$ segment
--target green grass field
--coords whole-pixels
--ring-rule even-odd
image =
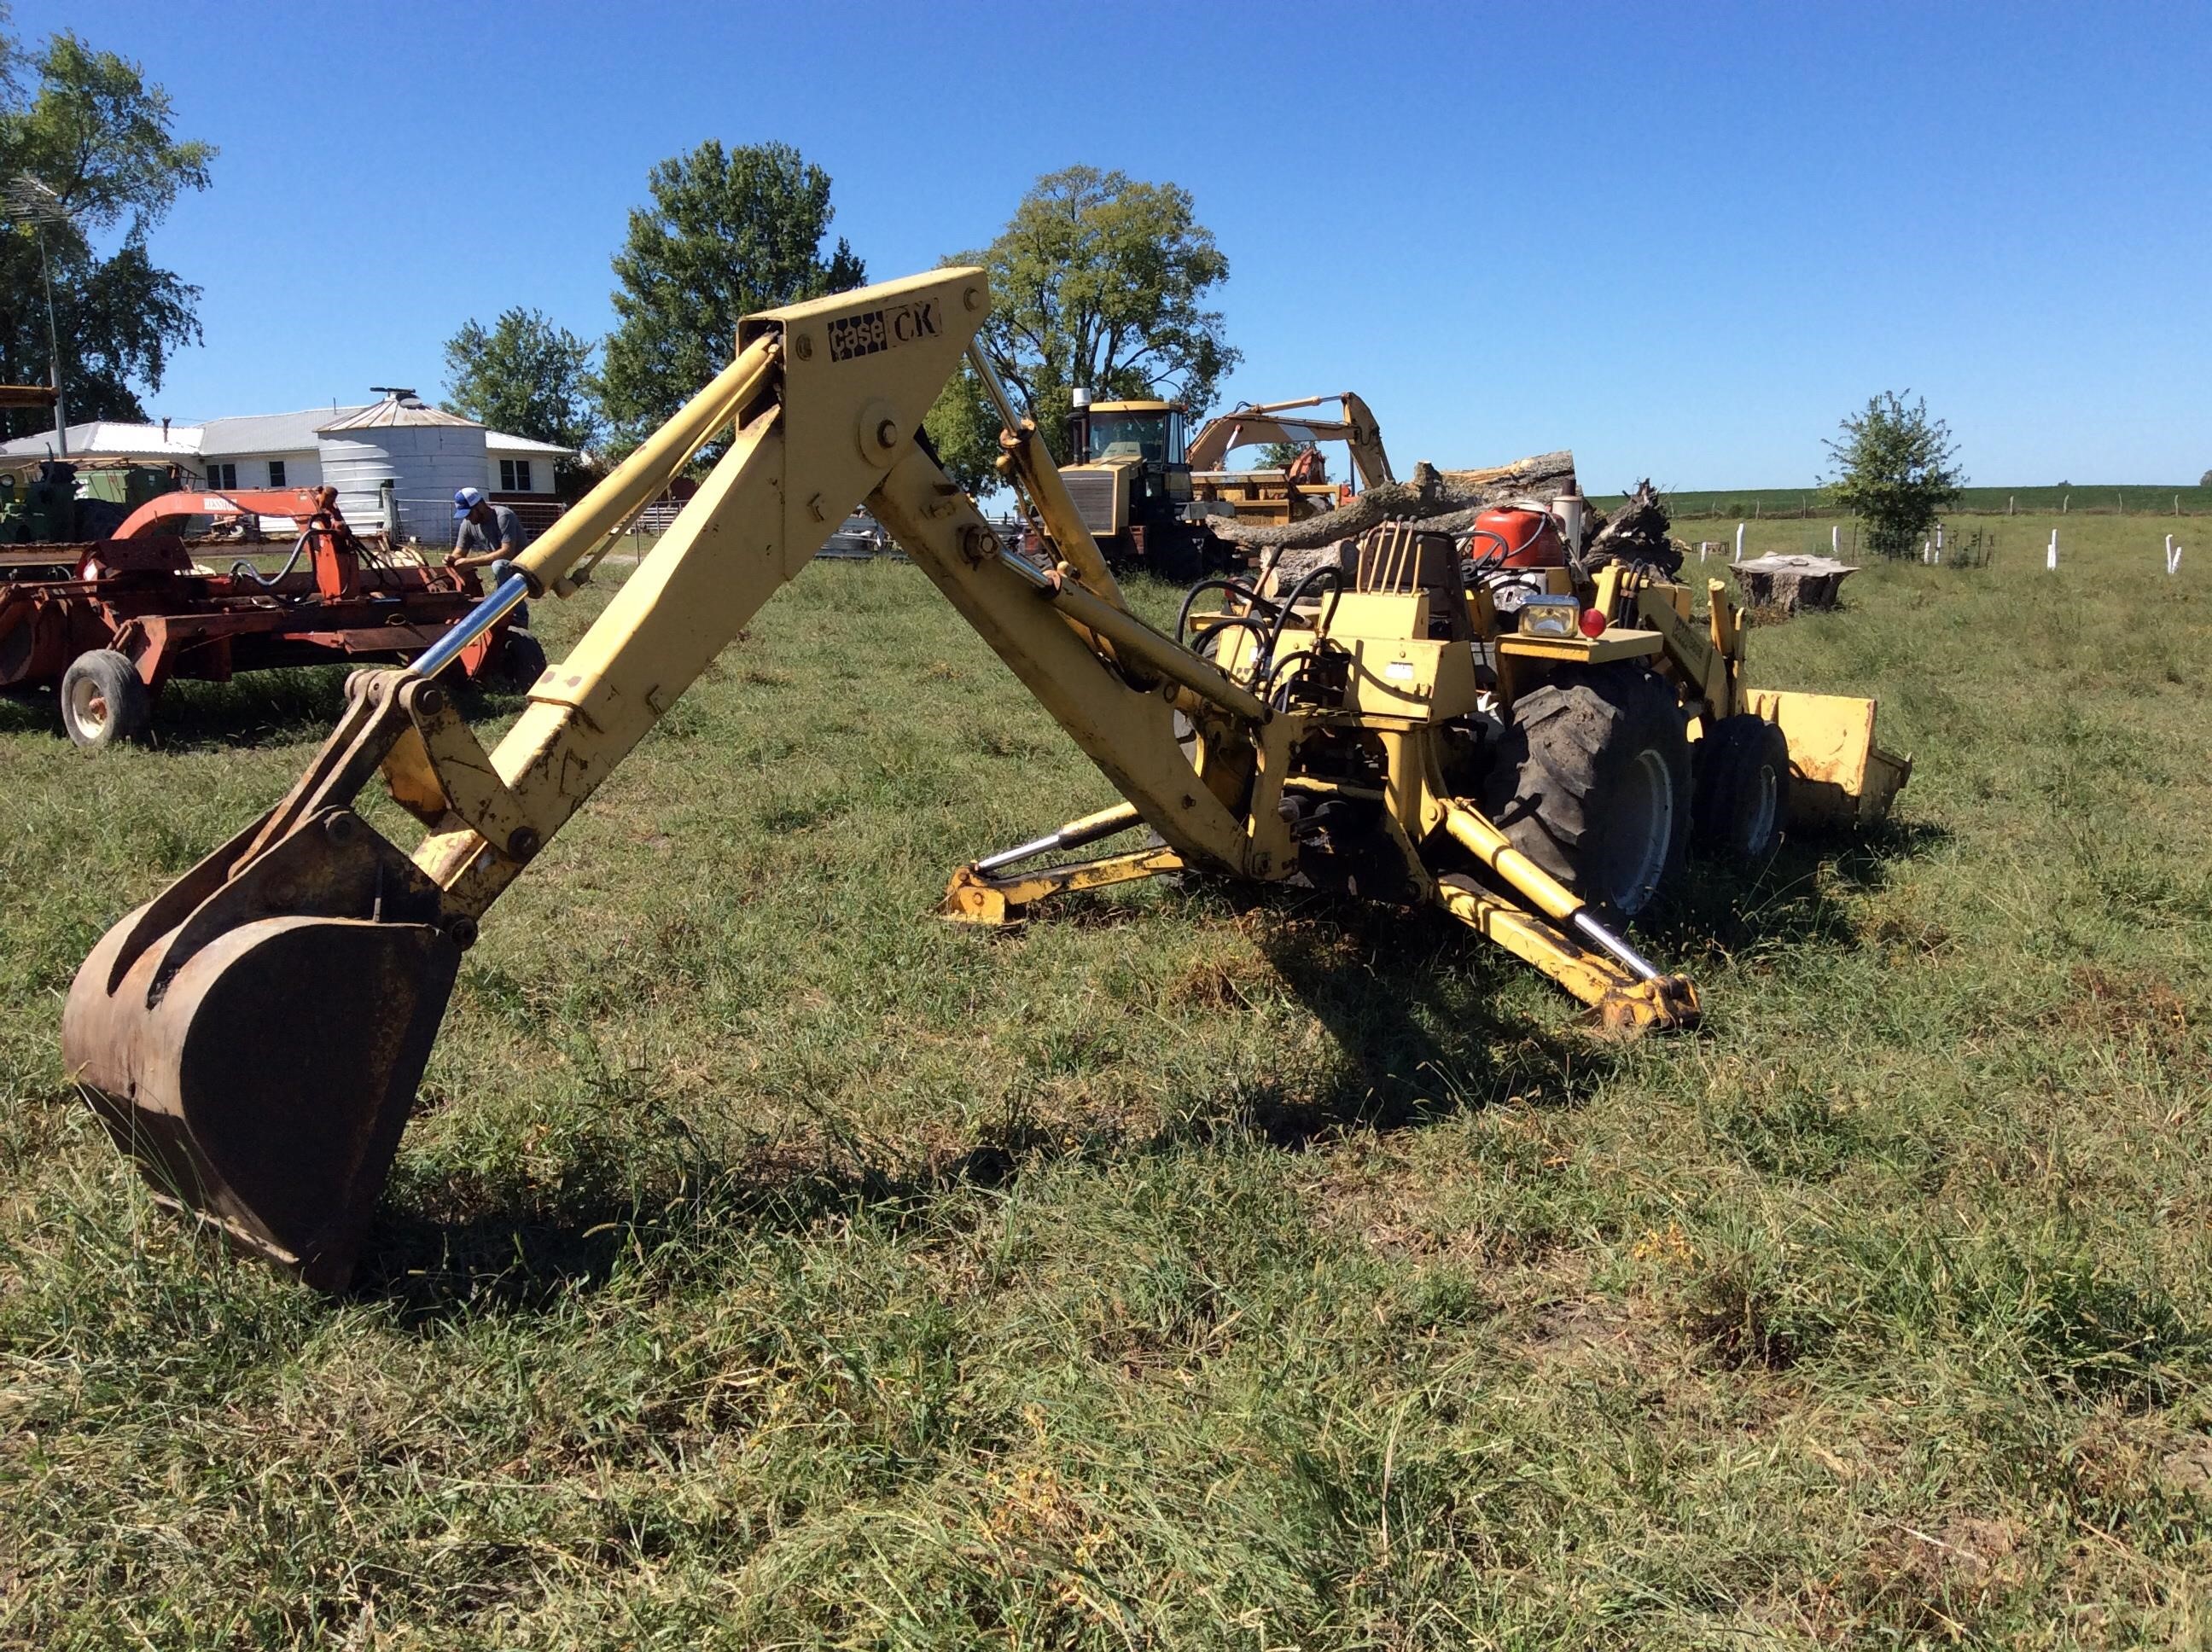
[[[1875,566],[1848,585],[1849,610],[1756,631],[1753,670],[1768,683],[1879,692],[1886,739],[1917,764],[1893,825],[1856,842],[1793,842],[1756,869],[1698,868],[1644,943],[1701,984],[1702,1033],[1607,1044],[1549,986],[1440,919],[1194,881],[1074,902],[1018,935],[958,932],[931,914],[951,866],[1109,801],[1112,793],[909,566],[817,565],[760,618],[493,914],[469,957],[355,1295],[331,1303],[226,1256],[153,1208],[62,1077],[56,1022],[75,965],[106,926],[283,791],[336,713],[334,673],[179,689],[161,710],[161,748],[86,757],[33,705],[0,709],[0,1643],[42,1648],[1300,1647],[2212,1646],[2212,544],[2166,579],[2156,521],[2069,518],[2060,572],[2041,569],[2042,518],[1989,570]],[[557,655],[597,599],[538,613]],[[1756,524],[1750,550],[1789,549],[1822,523]],[[1676,531],[1730,538],[1734,516]]]

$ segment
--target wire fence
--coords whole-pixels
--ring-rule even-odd
[[[1975,487],[1964,489],[1959,501],[1946,510],[1946,516],[2050,514],[2133,515],[2172,517],[2212,514],[2212,487],[2080,487],[2057,485],[2027,488]],[[1662,499],[1670,514],[1678,518],[1734,518],[1751,521],[1844,516],[1825,489],[1662,490]],[[1618,507],[1626,495],[1594,495],[1591,502],[1609,512]]]

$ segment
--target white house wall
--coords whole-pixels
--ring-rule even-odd
[[[272,487],[269,469],[271,460],[284,465],[283,488],[316,487],[324,483],[319,454],[313,448],[276,452],[234,453],[206,452],[196,463],[203,471],[209,464],[230,463],[237,469],[235,485],[240,489]]]
[[[551,495],[554,492],[554,468],[559,455],[537,451],[502,450],[486,440],[486,477],[483,485],[488,492],[526,491],[533,495]],[[526,490],[505,489],[501,483],[501,459],[527,460],[531,468],[531,487]]]

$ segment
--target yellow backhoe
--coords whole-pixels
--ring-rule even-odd
[[[1723,596],[1703,626],[1691,622],[1686,592],[1630,568],[1609,568],[1583,601],[1570,568],[1516,576],[1510,610],[1487,581],[1492,555],[1395,522],[1293,581],[1213,580],[1194,591],[1178,639],[1133,615],[1070,501],[1036,430],[1016,418],[973,340],[990,302],[982,270],[953,268],[749,318],[733,364],[510,567],[473,615],[409,667],[356,672],[339,726],[286,798],[106,934],[77,973],[63,1017],[66,1067],[162,1198],[321,1288],[343,1287],[387,1175],[464,953],[491,905],[754,613],[863,502],[1118,788],[1127,801],[955,873],[945,910],[971,922],[1017,920],[1051,895],[1187,868],[1438,907],[1532,963],[1623,1029],[1694,1023],[1695,990],[1640,956],[1620,930],[1679,860],[1692,807],[1689,736],[1699,735],[1698,804],[1740,847],[1761,847],[1794,805],[1790,761],[1802,727],[1845,807],[1880,807],[1903,770],[1873,746],[1870,701],[1846,701],[1841,721],[1808,696],[1772,695],[1761,719],[1739,684],[1742,636]],[[489,753],[455,711],[439,671],[527,597],[571,594],[628,521],[716,434],[735,429],[725,456],[574,650],[537,679],[520,720]],[[1052,553],[1048,568],[1012,554],[916,433],[965,352],[1000,406],[1003,469]],[[374,775],[428,830],[410,855],[374,830],[352,804]],[[1048,860],[1139,828],[1139,847]]]

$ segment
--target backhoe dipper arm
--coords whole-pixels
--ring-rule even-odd
[[[342,1285],[389,1168],[465,948],[483,913],[752,616],[863,500],[1178,856],[1265,878],[1285,876],[1292,861],[1279,813],[1284,732],[1252,694],[1074,576],[1097,551],[1069,511],[1060,569],[1046,573],[1006,552],[973,502],[921,447],[915,433],[988,311],[984,273],[957,268],[750,318],[738,360],[516,563],[477,610],[410,668],[355,673],[345,716],[307,773],[278,806],[110,932],[80,969],[64,1014],[67,1068],[165,1200],[207,1216],[239,1242],[329,1288]],[[572,589],[571,575],[720,428],[736,434],[706,482],[574,649],[532,686],[528,708],[495,751],[485,753],[433,677],[454,651],[532,592]],[[380,836],[350,806],[361,786],[380,769],[396,799],[432,829],[411,858]],[[1201,758],[1195,766],[1176,744],[1172,711],[1193,716]],[[281,1051],[252,1035],[264,1026],[284,1029]]]

